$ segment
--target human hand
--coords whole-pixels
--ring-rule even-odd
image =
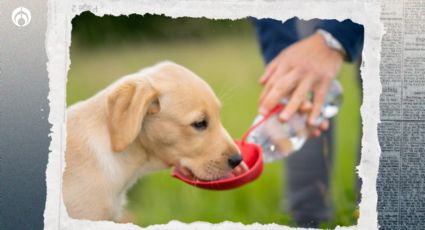
[[[329,121],[324,121],[319,125],[315,124],[318,117],[329,87],[335,77],[338,73],[343,63],[343,56],[339,51],[329,48],[321,34],[315,33],[309,37],[294,44],[281,52],[266,68],[265,72],[259,81],[264,87],[260,97],[260,114],[266,114],[285,98],[289,100],[282,112],[279,115],[279,119],[283,122],[287,121],[298,110],[309,113],[308,122],[309,125],[318,127],[324,130],[328,127]],[[313,103],[310,103],[307,98],[309,92],[313,92]],[[320,130],[316,129],[311,133],[320,135]]]
[[[321,135],[322,131],[324,131],[328,130],[330,123],[329,125],[329,120],[325,119],[327,120],[323,120],[320,124],[316,124],[312,125],[308,124],[307,123],[310,137],[317,137]],[[298,111],[301,113],[310,114],[312,110],[312,102],[305,100],[301,105]]]

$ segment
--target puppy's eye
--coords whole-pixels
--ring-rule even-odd
[[[198,121],[191,124],[192,127],[198,130],[205,130],[207,128],[208,124],[206,120],[201,120],[203,121]]]

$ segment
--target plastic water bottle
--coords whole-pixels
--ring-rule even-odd
[[[309,136],[311,130],[307,124],[308,114],[295,113],[287,122],[283,123],[278,120],[279,112],[276,111],[266,118],[262,115],[258,115],[255,119],[253,124],[253,128],[246,138],[246,142],[256,143],[262,148],[263,154],[263,158],[265,162],[271,162],[288,156],[302,147]],[[331,84],[321,110],[321,113],[317,121],[317,124],[336,115],[338,113],[340,105],[342,101],[342,88],[340,84],[336,79]],[[281,104],[285,105],[285,101]]]

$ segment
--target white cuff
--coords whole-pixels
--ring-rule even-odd
[[[345,58],[346,56],[346,52],[344,48],[341,44],[332,34],[325,30],[321,29],[317,29],[316,33],[317,32],[322,35],[328,47],[332,49],[336,50],[342,53]]]

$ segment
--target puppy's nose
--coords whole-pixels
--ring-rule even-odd
[[[228,159],[228,163],[229,165],[232,169],[239,165],[242,160],[243,160],[241,155],[239,154],[235,154],[231,155]]]

